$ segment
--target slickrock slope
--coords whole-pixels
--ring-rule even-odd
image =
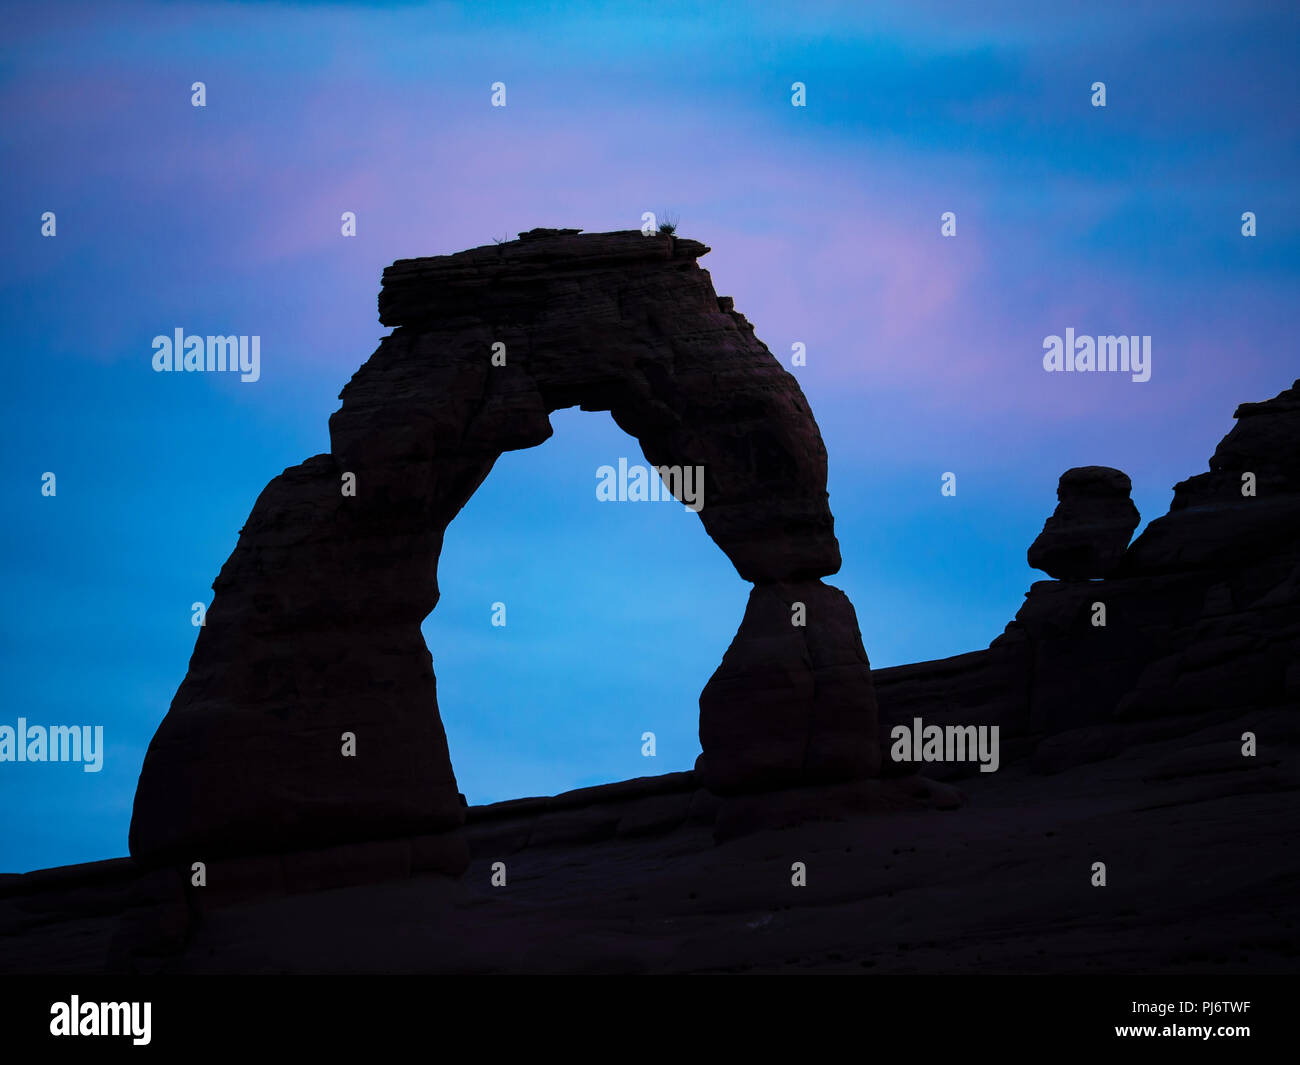
[[[574,230],[532,230],[516,241],[444,256],[399,261],[385,271],[379,305],[382,324],[396,327],[342,390],[342,407],[330,419],[331,451],[287,470],[264,489],[222,571],[185,678],[147,753],[136,797],[129,847],[134,857],[159,860],[291,850],[394,835],[423,835],[456,829],[463,816],[438,710],[434,672],[419,626],[438,601],[437,564],[445,529],[505,451],[541,445],[551,434],[550,411],[573,406],[610,413],[656,467],[703,468],[702,526],[754,588],[739,635],[701,700],[702,780],[717,793],[866,777],[878,767],[877,720],[869,667],[849,600],[819,580],[841,566],[826,490],[828,456],[804,394],[695,261],[710,249],[694,241],[630,232],[583,235]],[[791,632],[793,603],[805,602],[806,627]],[[341,757],[344,732],[354,734],[358,757]],[[447,849],[447,872],[464,865]]]
[[[0,879],[0,973],[337,973],[1025,972],[1040,973],[1300,973],[1300,850],[1293,841],[1300,735],[1293,717],[1195,715],[1163,733],[1131,736],[1123,753],[1050,776],[1035,775],[1025,762],[962,781],[966,804],[943,812],[901,802],[873,810],[838,813],[717,843],[710,825],[716,808],[688,773],[469,810],[465,830],[473,860],[459,879],[429,872],[406,840],[376,842],[307,855],[212,863],[206,888],[190,887],[187,869],[143,869],[129,859]],[[1237,740],[1243,725],[1269,736],[1258,759],[1243,761]],[[1090,884],[1094,861],[1107,863],[1107,887]],[[796,860],[806,865],[807,887],[791,884]],[[504,863],[505,885],[492,884],[496,863]]]

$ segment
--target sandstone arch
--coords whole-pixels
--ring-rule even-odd
[[[702,783],[721,793],[870,775],[878,769],[879,749],[869,665],[848,598],[818,579],[839,570],[840,554],[826,495],[827,453],[803,393],[695,261],[710,249],[694,241],[629,232],[583,235],[575,230],[534,230],[509,243],[445,256],[399,261],[384,272],[379,320],[395,329],[348,383],[330,423],[331,451],[284,471],[260,495],[221,573],[186,676],[147,752],[135,799],[130,846],[138,859],[276,850],[454,828],[463,818],[436,699],[436,680],[419,625],[439,600],[436,569],[445,529],[505,451],[539,445],[551,435],[549,412],[570,406],[609,411],[654,465],[704,466],[703,526],[753,588],[738,635],[701,696]],[[359,757],[340,757],[342,732],[357,733]],[[793,601],[805,603],[806,627],[790,624]],[[492,344],[506,344],[506,366],[491,365]],[[356,475],[356,497],[340,492],[344,472]]]

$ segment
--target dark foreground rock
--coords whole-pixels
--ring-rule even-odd
[[[251,890],[249,869],[210,870],[208,888],[192,889],[183,870],[145,871],[130,860],[50,871],[0,882],[0,970],[8,973],[134,971],[177,973],[321,972],[494,973],[912,972],[1169,973],[1300,972],[1300,849],[1293,846],[1300,740],[1292,714],[1184,719],[1178,732],[1128,737],[1103,759],[1041,775],[1023,763],[961,781],[963,804],[945,810],[928,801],[844,802],[818,804],[816,819],[794,818],[794,828],[761,828],[716,842],[714,812],[686,773],[667,790],[604,798],[590,788],[577,806],[545,799],[470,810],[464,831],[472,854],[468,870],[459,880],[406,867],[403,847],[386,844],[355,864],[352,882],[324,880],[331,863],[314,862],[316,881]],[[1240,759],[1239,734],[1248,727],[1267,737],[1260,760]],[[624,833],[662,802],[656,829]],[[1107,887],[1092,887],[1093,862],[1106,864]],[[794,863],[803,863],[807,886],[793,886]]]

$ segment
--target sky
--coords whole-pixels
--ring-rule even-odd
[[[1130,474],[1143,523],[1166,512],[1175,482],[1204,470],[1238,403],[1272,397],[1300,375],[1296,196],[1300,22],[1294,5],[1259,3],[700,3],[48,3],[0,10],[0,325],[3,329],[0,722],[103,726],[103,770],[64,763],[0,763],[0,872],[122,856],[143,754],[186,670],[197,632],[191,621],[266,481],[328,446],[327,422],[341,388],[387,332],[375,312],[381,270],[397,258],[450,253],[543,225],[598,231],[639,228],[645,210],[677,215],[680,233],[714,249],[700,262],[805,390],[830,453],[829,493],[845,565],[829,582],[849,593],[874,667],[940,658],[987,646],[1013,616],[1034,579],[1025,552],[1054,506],[1057,477],[1073,465],[1112,465]],[[691,768],[698,751],[698,696],[740,624],[749,587],[681,505],[598,503],[595,469],[641,453],[607,415],[563,410],[542,447],[505,455],[448,531],[439,569],[442,600],[424,624],[457,781],[473,804]],[[261,336],[261,377],[153,373],[151,339],[175,330]],[[1151,336],[1152,377],[1044,372],[1043,339],[1063,332]],[[356,237],[341,235],[341,212],[356,212]],[[490,625],[496,601],[507,603],[507,626]],[[506,107],[491,106],[493,82],[506,84]],[[956,473],[957,494],[941,496],[942,474]],[[656,733],[656,756],[642,756],[643,732]],[[806,345],[807,365],[791,367],[793,344]],[[956,214],[956,235],[941,235],[943,212]]]

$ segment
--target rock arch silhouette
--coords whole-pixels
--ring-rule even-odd
[[[443,256],[398,261],[384,271],[380,323],[396,327],[346,385],[330,421],[331,451],[286,470],[264,488],[213,586],[215,593],[184,679],[146,754],[135,798],[129,849],[139,859],[264,852],[455,829],[464,818],[438,708],[434,670],[419,626],[438,602],[437,566],[445,529],[505,452],[540,445],[551,435],[550,412],[566,407],[609,412],[655,466],[704,467],[703,528],[753,588],[737,635],[701,696],[699,781],[719,795],[863,777],[879,770],[876,702],[854,611],[845,594],[821,581],[841,564],[826,490],[827,452],[804,394],[695,260],[710,250],[699,242],[634,231],[583,235],[577,230],[533,230],[508,243]],[[345,731],[356,735],[356,757],[341,755]],[[505,365],[492,364],[495,344],[504,344]],[[355,477],[355,496],[342,492],[346,474]]]

